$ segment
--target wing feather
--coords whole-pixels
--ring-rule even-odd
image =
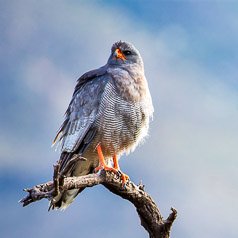
[[[59,130],[54,140],[53,145],[57,142],[61,142],[61,151],[71,153],[75,152],[83,141],[85,136],[87,136],[85,142],[88,142],[95,135],[95,131],[90,133],[87,135],[94,122],[99,108],[101,97],[103,93],[105,86],[107,82],[106,77],[106,71],[105,67],[101,67],[101,68],[87,72],[78,79],[78,82],[75,88],[72,99],[67,110],[65,114],[65,120]]]

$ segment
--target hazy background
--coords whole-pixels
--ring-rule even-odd
[[[135,153],[121,157],[120,164],[123,171],[130,175],[131,180],[138,184],[141,178],[146,187],[146,190],[156,202],[164,217],[168,216],[170,207],[174,206],[179,212],[178,217],[173,226],[171,237],[184,238],[237,237],[238,229],[237,215],[238,207],[238,84],[238,5],[235,1],[91,1],[72,1],[1,0],[0,5],[0,195],[0,238],[19,237],[107,237],[149,237],[141,226],[134,207],[128,202],[112,194],[101,186],[85,190],[65,212],[55,211],[47,213],[48,201],[43,200],[23,208],[17,201],[27,194],[21,189],[52,180],[53,165],[60,155],[49,147],[57,131],[63,120],[63,116],[72,95],[77,78],[85,72],[105,64],[110,53],[111,44],[119,40],[132,42],[140,51],[145,63],[145,69],[155,108],[154,120],[151,124],[150,135],[145,144],[136,149]]]

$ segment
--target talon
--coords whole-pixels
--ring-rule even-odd
[[[127,180],[126,182],[127,178],[127,177],[130,178],[128,176],[124,174],[125,173],[121,173],[122,186],[125,188],[126,184]]]
[[[122,174],[123,173],[119,170],[118,169],[117,173],[120,178],[121,178]]]
[[[128,179],[129,181],[129,176],[125,174],[119,170],[118,171],[118,175],[122,181],[122,185],[124,188]]]

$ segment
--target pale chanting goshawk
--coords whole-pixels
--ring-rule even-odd
[[[143,61],[138,50],[131,43],[119,41],[113,44],[110,56],[105,66],[99,68],[88,72],[82,75],[78,80],[70,103],[65,115],[65,119],[53,143],[54,145],[58,139],[61,145],[60,168],[60,172],[64,171],[68,164],[76,157],[82,156],[86,160],[76,160],[66,174],[66,176],[80,176],[100,171],[100,169],[111,170],[121,176],[123,185],[129,177],[121,172],[117,160],[122,153],[133,151],[138,144],[148,133],[149,121],[153,114],[153,105],[146,78],[145,79]],[[74,199],[83,189],[74,189],[62,192],[53,199],[50,205],[53,209],[61,208],[65,209],[72,203]],[[109,166],[113,160],[113,168]]]

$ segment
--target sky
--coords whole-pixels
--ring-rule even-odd
[[[140,52],[144,60],[145,70],[155,109],[154,118],[150,125],[150,137],[132,153],[120,159],[120,168],[138,185],[141,179],[146,190],[156,202],[162,214],[166,219],[172,206],[178,210],[178,216],[172,227],[171,237],[184,238],[237,237],[238,229],[237,217],[238,177],[238,66],[238,5],[236,1],[198,1],[194,0],[174,1],[132,1],[127,0],[115,1],[31,0],[0,1],[0,189],[0,238],[29,236],[36,237],[77,237],[149,237],[141,225],[134,208],[130,203],[111,193],[102,186],[87,189],[75,199],[65,212],[58,211],[48,212],[48,200],[43,200],[23,208],[17,201],[27,194],[22,189],[52,180],[53,166],[60,154],[50,147],[63,118],[64,113],[69,103],[77,80],[83,73],[101,66],[107,62],[112,44],[119,40],[132,42]]]

